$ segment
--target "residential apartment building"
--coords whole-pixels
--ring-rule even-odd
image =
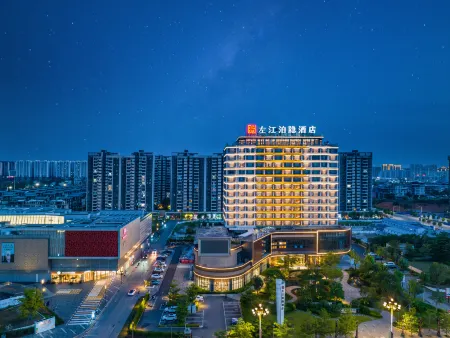
[[[206,205],[204,211],[209,212],[219,212],[222,210],[223,182],[223,153],[215,154],[206,157]]]
[[[156,155],[154,165],[154,199],[153,206],[154,210],[157,210],[159,205],[160,206],[168,200],[170,201],[171,195],[171,156]]]
[[[351,152],[343,152],[339,154],[340,172],[340,201],[339,208],[340,212],[361,211],[370,211],[372,208],[372,152],[361,152],[354,150]]]
[[[123,208],[124,204],[123,186],[124,180],[122,176],[124,174],[122,158],[118,153],[113,153],[103,150],[99,152],[92,152],[88,154],[88,169],[87,192],[87,200],[86,205],[87,211],[112,210],[119,210]]]
[[[0,177],[15,176],[15,162],[11,161],[0,161]]]
[[[142,150],[134,153],[130,156],[125,156],[121,159],[124,161],[123,167],[125,171],[124,178],[125,179],[124,186],[124,204],[123,208],[126,210],[152,210],[153,206],[153,175],[154,157],[153,153],[145,152]]]
[[[205,210],[205,196],[204,192],[205,184],[205,157],[200,156],[196,153],[192,153],[185,150],[184,152],[174,153],[172,155],[172,183],[171,204],[171,208],[173,211],[196,212]]]

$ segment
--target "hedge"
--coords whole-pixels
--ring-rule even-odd
[[[144,296],[139,298],[136,303],[126,321],[119,335],[119,337],[127,337],[132,326],[136,327],[141,317],[144,312],[146,304],[149,298],[149,293]],[[136,329],[135,332],[137,331]]]

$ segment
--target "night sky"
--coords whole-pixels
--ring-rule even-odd
[[[140,149],[165,154],[186,149],[204,154],[222,151],[224,145],[244,134],[247,122],[262,125],[316,125],[317,132],[344,151],[374,151],[374,163],[445,163],[450,148],[450,0],[370,0],[218,1],[59,1],[35,1],[1,0],[0,8],[0,160],[35,159],[86,159],[88,151],[109,150],[127,154]]]

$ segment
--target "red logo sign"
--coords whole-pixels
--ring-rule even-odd
[[[249,136],[256,136],[257,134],[257,125],[255,124],[248,124],[246,130],[246,135]]]

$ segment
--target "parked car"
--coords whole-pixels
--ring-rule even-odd
[[[238,322],[238,318],[232,318],[231,321],[231,325],[236,325]]]
[[[164,268],[159,267],[155,267],[157,268],[154,268],[153,273],[160,273],[164,272]]]
[[[164,315],[163,314],[162,319],[164,321],[172,321],[177,320],[177,318],[176,314],[169,313]]]
[[[130,291],[129,289],[128,296],[134,296],[136,293],[136,289],[131,289]]]
[[[153,273],[151,276],[151,278],[157,279],[161,279],[164,277],[160,274]]]
[[[169,306],[171,307],[167,307],[164,309],[164,313],[175,313],[178,307],[179,306]]]
[[[155,259],[158,261],[166,262],[164,261],[166,261],[166,257],[160,256],[159,256]]]
[[[156,267],[166,268],[167,266],[167,264],[165,262],[157,261],[154,263],[155,268]]]
[[[200,302],[204,302],[204,297],[200,295],[197,295],[195,299],[196,301]]]
[[[162,282],[160,280],[151,280],[151,285],[158,285]]]
[[[152,255],[157,255],[157,250],[155,249],[152,250]]]

